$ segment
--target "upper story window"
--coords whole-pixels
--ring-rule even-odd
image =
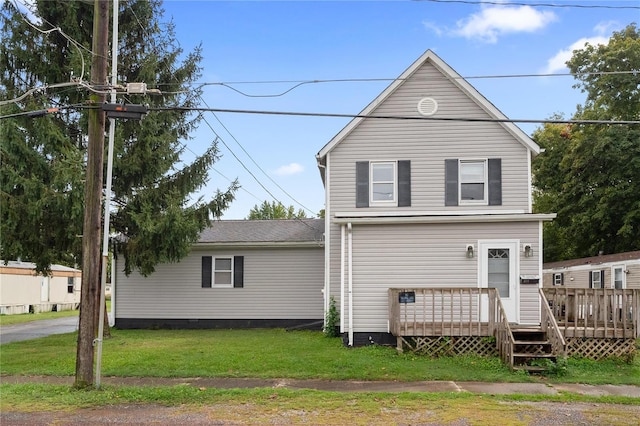
[[[356,161],[356,207],[360,208],[367,207],[389,206],[406,207],[411,206],[411,162],[408,160],[401,160],[397,161]]]
[[[371,179],[370,185],[371,195],[370,193],[371,204],[384,203],[394,203],[396,200],[396,162],[370,162],[371,171],[370,169]]]
[[[460,160],[459,166],[460,204],[475,203],[485,204],[487,197],[487,173],[486,160]]]
[[[445,206],[472,205],[502,205],[502,163],[500,158],[492,158],[488,159],[445,159]]]

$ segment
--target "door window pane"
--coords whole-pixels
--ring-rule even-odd
[[[510,297],[510,288],[509,253],[509,249],[488,249],[488,287],[497,289],[501,298],[506,298]]]

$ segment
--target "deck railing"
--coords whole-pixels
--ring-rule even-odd
[[[488,288],[412,288],[408,289],[392,288],[389,291],[389,328],[391,333],[397,336],[490,336],[494,326],[495,317],[492,313],[495,309],[492,298],[488,296],[490,292]]]
[[[489,298],[492,302],[493,310],[491,311],[495,314],[489,316],[496,318],[491,330],[496,339],[496,344],[499,355],[504,363],[513,369],[514,365],[514,358],[513,354],[515,341],[505,310],[497,290],[492,288],[489,293]]]
[[[545,333],[551,345],[553,353],[559,356],[566,356],[566,341],[556,321],[548,302],[542,289],[540,289],[541,307],[541,328]]]
[[[542,290],[548,301],[548,306],[559,327],[564,330],[564,337],[619,338],[635,338],[640,337],[640,290],[634,289],[596,289],[574,288],[544,288]]]

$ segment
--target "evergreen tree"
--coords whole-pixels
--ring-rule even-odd
[[[2,166],[0,173],[1,232],[0,257],[6,260],[19,257],[35,262],[40,272],[46,272],[52,263],[81,264],[81,244],[83,209],[83,188],[87,141],[86,101],[91,90],[105,90],[98,84],[89,82],[93,17],[93,6],[86,1],[36,1],[33,12],[39,22],[30,22],[9,2],[3,2],[0,61],[0,117],[59,106],[60,112],[37,118],[19,116],[0,120],[0,151]],[[202,117],[182,111],[165,110],[150,113],[141,121],[117,120],[112,192],[113,204],[111,221],[112,231],[118,234],[118,252],[124,256],[126,273],[136,269],[147,276],[159,262],[181,260],[213,217],[219,217],[233,199],[237,184],[192,203],[189,198],[207,183],[209,167],[219,158],[215,143],[189,164],[182,164],[182,157],[191,134]],[[157,0],[133,0],[119,3],[118,84],[142,82],[163,92],[161,96],[127,95],[127,103],[148,104],[152,107],[197,107],[201,91],[193,86],[200,76],[201,50],[184,53],[176,40],[173,24],[162,24],[161,2]],[[31,92],[32,87],[49,87]]]

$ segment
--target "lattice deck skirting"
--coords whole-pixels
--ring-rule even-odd
[[[495,340],[489,337],[473,336],[415,336],[413,337],[398,337],[398,350],[402,351],[407,350],[414,353],[422,354],[436,357],[443,356],[452,356],[466,354],[476,354],[482,356],[497,356],[498,354],[495,343]]]
[[[612,339],[596,338],[571,337],[566,338],[567,344],[567,356],[578,356],[595,360],[599,360],[611,357],[620,357],[633,359],[636,352],[636,343],[635,339]]]

